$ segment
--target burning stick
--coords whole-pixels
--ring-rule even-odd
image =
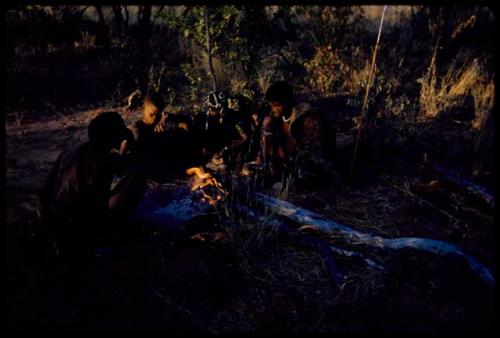
[[[202,201],[207,202],[212,206],[216,205],[218,201],[222,199],[222,196],[225,192],[221,184],[209,173],[204,172],[203,168],[199,167],[195,167],[187,169],[186,174],[193,177],[191,184],[192,184],[191,191],[196,191],[200,193],[202,197]],[[208,187],[213,187],[212,192],[213,190],[215,195],[214,197],[207,193],[203,189]]]
[[[198,216],[212,214],[215,212],[214,208],[221,199],[227,194],[220,183],[209,173],[205,173],[202,168],[193,167],[187,170],[187,175],[192,176],[190,187],[174,184],[163,184],[146,193],[146,194],[136,210],[135,215],[138,219],[144,220],[161,228],[176,233],[180,233],[191,220]]]

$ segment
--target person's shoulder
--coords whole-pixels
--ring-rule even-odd
[[[324,115],[325,111],[313,103],[311,102],[303,101],[294,106],[293,109],[300,115],[315,115],[313,116],[320,115]]]
[[[292,108],[292,110],[293,114],[297,117],[301,116],[306,114],[315,112],[314,106],[312,105],[308,102],[301,102],[297,104]]]
[[[308,110],[312,110],[314,107],[314,106],[311,102],[307,101],[301,101],[297,103],[293,106],[293,109],[299,109],[304,111]]]
[[[127,128],[131,131],[135,141],[137,141],[149,132],[149,128],[147,124],[146,124],[141,120],[137,120],[131,125]]]
[[[88,157],[91,152],[90,142],[86,141],[77,141],[70,144],[63,149],[57,158],[53,166],[59,166],[63,171],[68,170],[69,167],[78,162],[78,159]]]

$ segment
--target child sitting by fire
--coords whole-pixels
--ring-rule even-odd
[[[135,142],[130,145],[129,149],[135,152],[137,157],[137,164],[132,170],[140,173],[146,178],[161,183],[184,174],[187,168],[200,164],[201,156],[191,129],[191,123],[190,118],[180,115],[170,114],[164,111],[165,105],[163,97],[158,92],[152,92],[145,97],[142,108],[142,118],[134,123],[130,128],[133,133]]]

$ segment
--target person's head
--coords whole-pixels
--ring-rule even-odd
[[[208,114],[214,116],[222,115],[223,109],[227,107],[227,103],[225,95],[221,92],[219,92],[211,91],[207,96],[206,102]]]
[[[283,116],[288,117],[295,102],[292,87],[283,81],[279,81],[273,83],[267,90],[265,95],[265,99],[268,103],[271,109],[273,116],[278,117]]]
[[[128,130],[122,118],[118,112],[108,111],[100,114],[91,121],[88,127],[88,135],[90,144],[96,149],[104,151],[109,151],[112,147],[118,148],[123,140],[127,138],[128,134]]]
[[[148,94],[144,100],[143,109],[143,122],[149,125],[158,123],[161,118],[161,114],[165,106],[164,98],[158,93],[154,92],[149,94]]]

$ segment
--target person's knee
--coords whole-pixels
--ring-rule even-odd
[[[133,212],[135,208],[142,198],[147,188],[147,181],[145,178],[137,176],[126,176],[123,180],[119,182],[117,186],[114,190],[110,199],[109,204],[109,210],[117,212]]]

